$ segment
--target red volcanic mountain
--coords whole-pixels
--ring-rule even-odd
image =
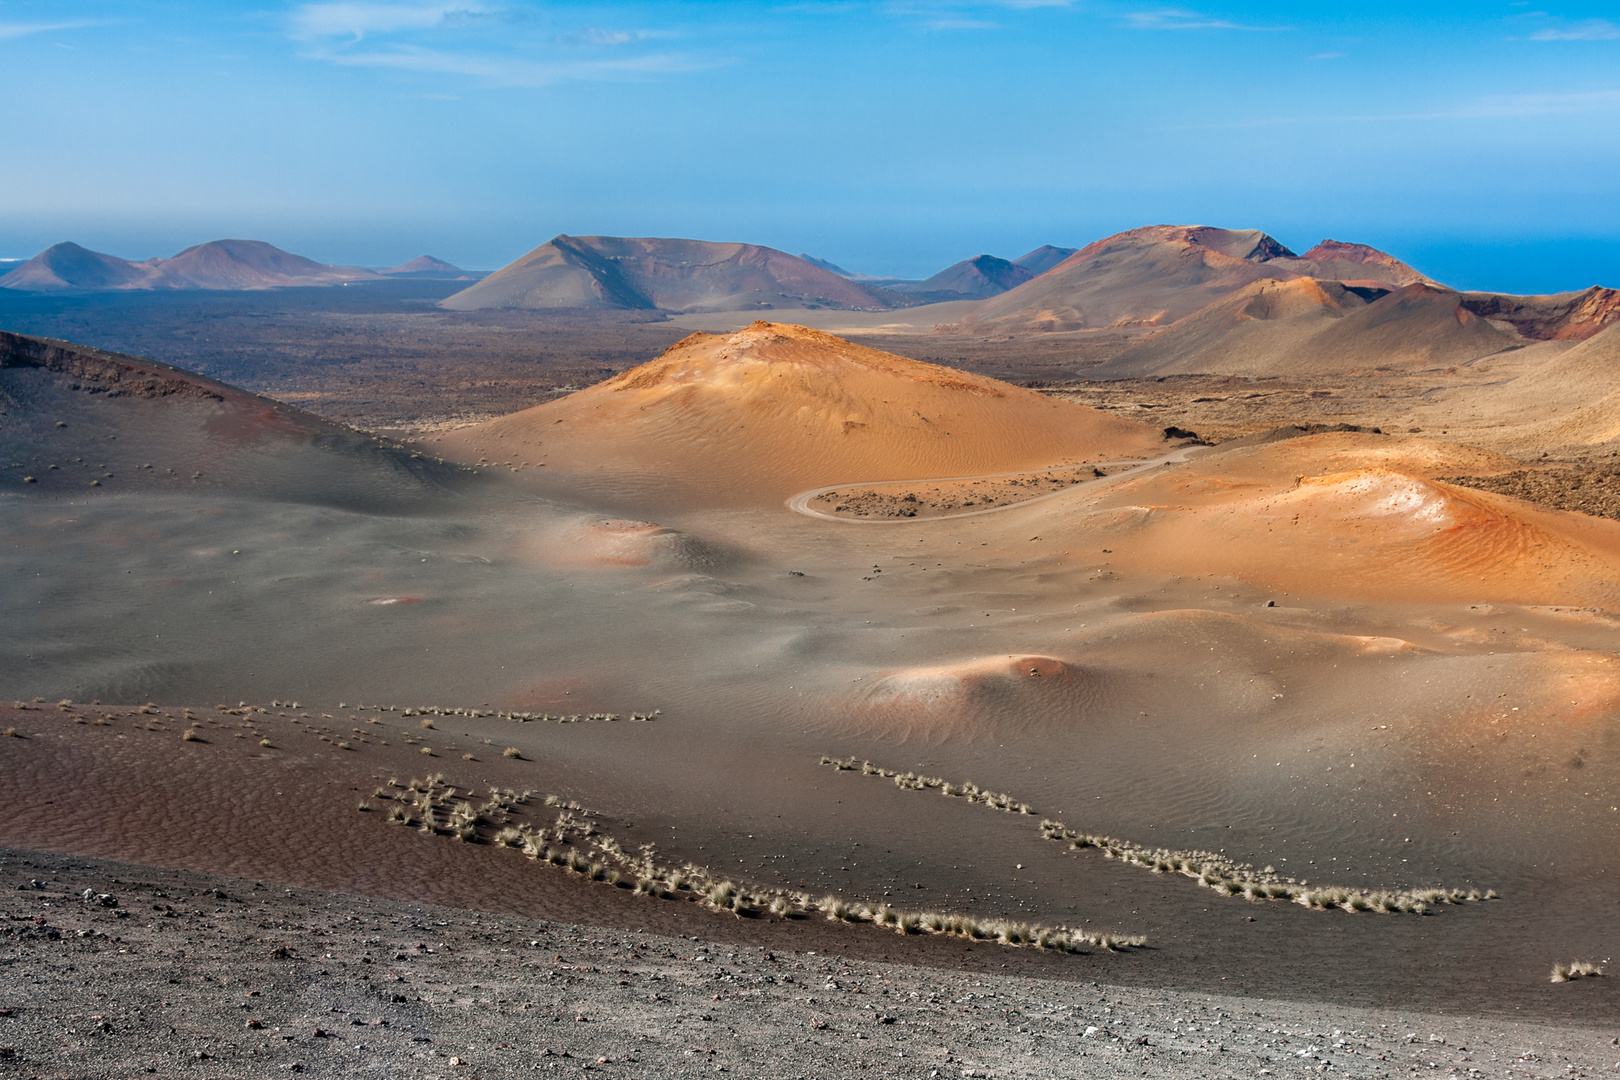
[[[1092,243],[1031,281],[978,305],[960,325],[962,329],[992,331],[1088,329],[1106,327],[1154,327],[1171,323],[1261,279],[1289,280],[1307,276],[1394,287],[1428,280],[1412,268],[1375,249],[1326,241],[1302,257],[1259,230],[1229,230],[1198,226],[1155,226],[1131,230]]]

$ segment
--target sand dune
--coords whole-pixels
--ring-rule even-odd
[[[1013,471],[1088,459],[1145,455],[1163,443],[1159,431],[993,380],[869,349],[805,327],[759,322],[731,336],[693,334],[650,363],[560,400],[444,436],[435,445],[463,461],[546,467],[548,476],[566,472],[574,481],[617,491],[680,491],[710,498],[779,500],[810,487],[855,480],[882,480]]]
[[[1439,472],[1491,472],[1489,455],[1424,441],[1345,433],[1307,437],[1210,455],[1186,466],[1123,482],[1088,513],[1070,513],[1061,541],[1082,549],[1085,562],[1098,561],[1097,548],[1111,548],[1110,565],[1185,574],[1220,573],[1297,594],[1411,601],[1484,601],[1573,605],[1620,603],[1620,524],[1537,507],[1515,499],[1448,485],[1431,478]],[[1049,519],[1065,515],[1060,502],[1042,512]],[[1059,524],[1043,525],[1043,537]],[[1512,463],[1496,458],[1498,470]]]
[[[798,257],[764,246],[679,239],[559,235],[477,283],[441,302],[450,310],[477,310],[491,308],[573,308],[722,311],[817,305],[858,309],[881,309],[896,306],[897,296],[855,282]]]
[[[855,692],[834,730],[844,734],[858,733],[904,743],[971,743],[980,739],[1004,739],[1020,732],[1050,729],[1053,715],[1061,715],[1071,729],[1105,698],[1105,687],[1098,675],[1046,654],[1014,654],[969,659],[881,673]]]
[[[672,570],[710,570],[732,560],[719,547],[678,530],[647,521],[598,517],[557,519],[550,516],[524,529],[515,546],[519,560],[540,565],[600,569],[656,567]]]

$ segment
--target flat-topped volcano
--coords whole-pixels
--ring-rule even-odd
[[[1144,455],[1163,444],[1159,430],[983,377],[878,351],[808,328],[760,321],[732,335],[693,334],[653,361],[565,398],[445,436],[439,446],[463,460],[544,467],[598,479],[614,489],[655,491],[670,486],[736,497],[784,497],[817,485],[863,480],[910,479],[1033,469],[1085,460]]]
[[[721,243],[684,239],[559,235],[470,287],[441,302],[446,309],[466,311],[497,308],[737,311],[776,306],[882,309],[895,306],[902,298],[845,278],[816,264],[772,248],[744,243]]]

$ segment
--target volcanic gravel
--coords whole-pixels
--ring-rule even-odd
[[[634,1077],[691,1077],[720,1073],[775,1077],[1210,1077],[1320,1074],[1376,1078],[1410,1074],[1535,1077],[1588,1076],[1620,1069],[1620,1043],[1612,1031],[1289,1003],[942,970],[560,923],[13,850],[0,857],[0,1072],[21,1077],[262,1077],[294,1072],[331,1076],[476,1077],[587,1072]]]

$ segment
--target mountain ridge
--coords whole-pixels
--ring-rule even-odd
[[[57,243],[1,276],[0,287],[28,291],[96,291],[201,289],[235,291],[297,286],[327,285],[379,279],[379,274],[357,267],[329,266],[285,251],[263,241],[224,239],[194,245],[169,258],[155,258],[137,262],[90,250],[72,242]]]

